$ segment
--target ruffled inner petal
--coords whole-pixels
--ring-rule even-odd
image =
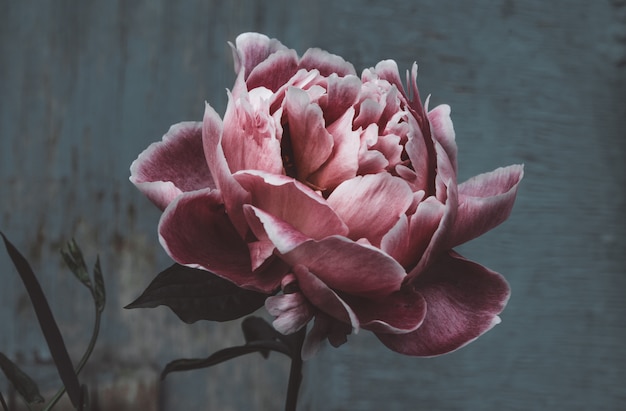
[[[405,181],[386,173],[359,176],[343,182],[331,194],[327,200],[336,212],[348,226],[350,230],[349,237],[354,240],[361,238],[367,238],[373,245],[378,246],[382,238],[396,223],[400,217],[410,206],[413,198],[411,189]]]

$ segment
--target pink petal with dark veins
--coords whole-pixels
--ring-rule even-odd
[[[173,125],[163,137],[162,141],[153,143],[139,155],[130,167],[131,175],[129,180],[156,205],[162,210],[177,196],[183,192],[216,187],[202,150],[202,122],[184,122]]]
[[[162,245],[171,257],[180,264],[203,268],[231,281],[241,287],[269,293],[279,286],[283,272],[273,271],[262,273],[253,273],[247,244],[241,238],[232,224],[226,211],[219,191],[206,189],[182,194],[175,199],[166,209],[162,215],[159,225],[159,238]]]
[[[454,252],[446,253],[422,275],[415,284],[415,288],[424,296],[427,306],[427,313],[423,323],[417,330],[407,334],[396,334],[376,333],[377,337],[390,349],[403,354],[417,356],[432,356],[444,354],[457,349],[471,342],[500,322],[498,315],[503,309],[510,295],[508,284],[501,275],[478,264],[465,259]]]
[[[396,223],[400,217],[412,203],[412,192],[408,184],[403,180],[386,173],[380,173],[371,175],[359,176],[343,182],[332,192],[327,201],[344,222],[348,225],[350,232],[349,237],[354,240],[365,237],[375,246],[379,245],[382,238]]]
[[[495,227],[507,219],[513,207],[519,184],[523,176],[523,165],[513,165],[476,176],[458,186],[459,194],[459,204],[457,217],[449,235],[448,243],[450,247],[456,246],[479,236]]]
[[[327,77],[334,73],[340,76],[356,75],[356,71],[351,63],[347,62],[341,57],[327,52],[318,48],[311,48],[306,51],[300,60],[299,64],[299,68],[304,68],[308,70],[318,69],[321,75]]]

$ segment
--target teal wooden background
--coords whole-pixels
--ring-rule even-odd
[[[278,356],[244,358],[204,371],[174,375],[159,384],[158,369],[172,358],[200,356],[243,341],[237,324],[182,324],[167,308],[127,311],[120,308],[135,298],[156,272],[170,264],[155,236],[159,213],[128,181],[130,162],[150,143],[159,139],[173,122],[201,119],[205,99],[222,113],[234,76],[227,42],[243,31],[261,31],[302,52],[313,45],[343,56],[361,70],[385,58],[395,58],[402,69],[417,61],[422,95],[432,94],[431,102],[451,104],[458,141],[461,179],[504,165],[525,162],[526,174],[510,221],[460,250],[463,254],[503,273],[512,285],[512,297],[499,326],[463,350],[433,359],[407,358],[389,351],[364,331],[339,349],[328,348],[307,364],[300,410],[626,410],[626,268],[626,229],[624,221],[626,170],[626,3],[620,0],[582,1],[554,0],[399,1],[329,0],[265,1],[23,1],[0,0],[0,228],[25,252],[43,282],[74,358],[80,357],[93,319],[89,297],[63,266],[57,249],[72,236],[83,246],[90,264],[100,252],[109,294],[101,338],[83,379],[95,389],[102,410],[274,410],[282,407],[289,363]],[[0,349],[33,373],[48,392],[57,384],[51,362],[24,292],[6,255],[0,252]],[[6,381],[0,377],[0,390],[8,392]]]

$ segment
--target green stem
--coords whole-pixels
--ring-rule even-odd
[[[75,369],[76,374],[78,375],[87,362],[89,358],[95,347],[96,342],[99,334],[99,330],[101,321],[101,311],[96,304],[95,317],[95,321],[91,339],[87,348],[81,359]],[[65,386],[62,386],[57,392],[50,402],[42,411],[50,411],[52,408],[66,392]]]
[[[299,390],[303,377],[302,371],[303,363],[301,352],[306,333],[306,327],[304,327],[294,335],[294,345],[292,346],[291,365],[285,407],[285,411],[296,411],[297,402]]]

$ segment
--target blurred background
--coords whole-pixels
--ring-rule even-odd
[[[228,43],[243,31],[260,31],[303,53],[309,47],[321,47],[353,63],[358,72],[390,57],[404,70],[417,60],[422,98],[432,93],[431,104],[450,103],[459,147],[460,181],[500,166],[524,162],[526,172],[511,219],[498,228],[461,248],[460,253],[506,275],[513,292],[501,324],[469,346],[448,355],[430,359],[405,357],[387,350],[368,332],[359,333],[338,350],[328,346],[306,365],[299,410],[626,410],[626,227],[624,222],[626,170],[626,2],[622,0],[580,1],[563,0],[389,1],[346,0],[208,1],[67,1],[0,0],[0,228],[28,258],[38,274],[75,362],[86,348],[93,320],[91,297],[63,264],[58,250],[74,236],[91,266],[99,253],[109,294],[101,334],[91,360],[81,377],[95,396],[100,410],[279,410],[283,405],[290,362],[278,355],[243,357],[206,370],[171,375],[162,383],[157,376],[166,362],[181,357],[203,357],[221,348],[243,343],[239,322],[183,324],[169,309],[123,310],[169,262],[155,235],[160,212],[128,182],[130,163],[175,122],[202,119],[205,100],[222,114],[234,76]],[[0,350],[31,373],[49,398],[59,381],[26,293],[6,253],[2,249],[0,265]],[[7,381],[0,376],[0,391],[17,405]]]

